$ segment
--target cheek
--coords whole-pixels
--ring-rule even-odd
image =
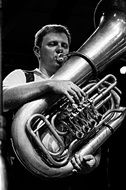
[[[48,60],[50,56],[50,51],[49,51],[45,49],[41,49],[40,55],[43,60]]]
[[[41,49],[40,53],[42,58],[43,57],[46,55],[47,55],[47,50],[45,49]]]
[[[41,52],[42,56],[50,56],[54,54],[54,50],[52,49],[47,48],[43,48],[42,50],[41,48]]]
[[[65,50],[65,53],[68,54],[69,53],[69,49]]]

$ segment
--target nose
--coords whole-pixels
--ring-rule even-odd
[[[59,44],[56,49],[56,52],[59,53],[63,53],[63,49],[61,45]]]

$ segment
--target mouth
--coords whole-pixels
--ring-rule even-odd
[[[55,58],[56,62],[60,65],[64,64],[64,63],[67,59],[67,55],[62,53],[58,54],[55,56]]]

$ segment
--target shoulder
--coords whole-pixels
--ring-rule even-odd
[[[24,71],[20,69],[17,69],[13,71],[7,75],[3,81],[3,85],[8,86],[12,86],[24,83],[26,83],[26,79]]]
[[[16,69],[14,70],[7,75],[7,77],[10,76],[8,77],[15,75],[13,76],[20,75],[21,75],[25,72],[21,69]]]

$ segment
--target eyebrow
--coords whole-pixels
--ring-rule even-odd
[[[60,41],[57,40],[50,40],[46,43],[55,42],[56,42],[56,43]],[[70,45],[69,44],[68,42],[67,42],[62,41],[59,43],[64,44]]]

